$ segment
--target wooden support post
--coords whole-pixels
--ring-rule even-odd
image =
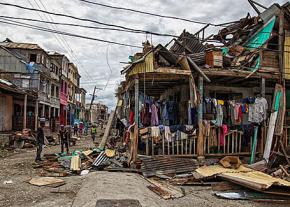
[[[139,118],[138,114],[139,116],[139,80],[137,77],[135,80],[135,103],[134,116],[134,120],[136,125],[138,126],[138,120],[139,122],[138,116]]]
[[[116,107],[115,110],[111,112],[108,120],[104,134],[102,138],[101,143],[100,143],[98,148],[102,150],[104,150],[109,136],[110,134],[111,128],[114,118],[116,110]]]
[[[192,77],[189,77],[189,85],[190,101],[188,105],[188,123],[190,126],[193,122],[191,118],[191,107],[193,107],[194,103],[195,89],[194,91],[193,84],[194,84],[193,81],[194,81]]]
[[[24,103],[23,118],[23,129],[26,128],[27,124],[26,119],[27,121],[27,94],[25,94],[24,97]]]
[[[284,61],[283,57],[284,53],[284,11],[281,10],[279,17],[279,40],[279,63],[281,78],[281,83],[285,88],[285,82],[284,65]]]
[[[38,117],[39,109],[38,102],[39,104],[38,100],[36,100],[35,109],[35,130],[37,130],[38,126]]]
[[[203,107],[202,103],[203,97],[203,77],[201,76],[199,76],[198,81],[198,85],[200,97],[200,102],[198,108],[198,126],[199,130],[197,144],[197,153],[198,159],[203,160],[204,158],[204,143],[203,126],[203,122],[202,124],[203,118]]]
[[[265,97],[265,87],[266,89],[265,84],[265,78],[261,78],[261,96],[264,97]]]

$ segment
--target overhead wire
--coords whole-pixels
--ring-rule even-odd
[[[80,24],[66,23],[62,22],[48,21],[36,19],[20,17],[16,17],[8,16],[1,15],[0,17],[10,19],[21,20],[35,22],[43,23],[47,24],[51,24],[63,26],[67,26],[78,27],[91,29],[102,30],[106,30],[117,31],[130,33],[143,34],[145,33],[143,32],[138,31],[134,31],[128,30],[115,28],[105,27],[100,27],[85,25]],[[174,37],[180,37],[176,35],[174,35],[171,36]],[[145,34],[147,34],[146,32]]]
[[[107,40],[102,39],[98,38],[89,37],[72,33],[64,32],[56,30],[52,30],[47,28],[42,27],[29,24],[15,21],[14,20],[10,20],[4,19],[4,22],[2,19],[1,23],[9,24],[11,25],[23,27],[37,30],[42,31],[53,33],[55,33],[68,36],[76,37],[84,39],[96,41],[113,44],[123,46],[138,48],[143,48],[140,46],[133,45],[131,44],[123,43]]]
[[[78,68],[86,73],[86,78],[92,80],[91,76],[88,73],[82,66],[76,55],[75,56],[74,52],[64,37],[64,36],[57,34],[55,34],[56,38],[61,45],[63,45],[64,48],[71,57],[72,58],[74,59],[77,65],[77,69]],[[48,11],[46,7],[42,1],[40,0],[38,0],[42,6],[45,11]],[[49,21],[50,19],[53,23],[54,22],[53,18],[49,15],[51,14],[46,14],[48,18],[45,18]],[[54,29],[58,30],[57,26],[51,23],[50,24],[51,28]],[[37,5],[40,10],[42,8],[37,4],[36,0],[34,0]]]
[[[89,1],[87,0],[79,0],[79,1],[99,6],[113,9],[118,10],[128,11],[131,12],[138,13],[146,15],[154,16],[162,18],[166,18],[171,19],[183,21],[197,24],[206,25],[217,26],[216,24],[199,21],[193,20],[188,19],[174,16],[164,15],[154,13],[150,12],[147,12],[139,10],[122,7],[113,6],[101,3]]]
[[[118,28],[131,31],[134,31],[146,33],[158,36],[165,36],[174,37],[177,35],[170,34],[160,33],[144,30],[131,28],[114,24],[104,23],[99,21],[86,18],[81,18],[66,14],[53,12],[49,12],[44,10],[33,8],[31,8],[15,4],[6,3],[0,2],[0,5],[8,6],[31,11],[40,12],[57,16],[60,16],[77,20],[82,21],[89,22],[93,23],[107,26],[112,27]]]

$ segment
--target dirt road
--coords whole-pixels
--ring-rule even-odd
[[[24,207],[29,206],[71,206],[74,198],[76,194],[79,190],[84,179],[84,177],[78,176],[72,176],[62,178],[66,181],[65,185],[60,187],[59,190],[64,193],[53,193],[50,191],[55,190],[49,187],[39,187],[31,185],[26,182],[34,177],[39,176],[38,170],[33,169],[36,149],[22,149],[14,152],[4,152],[0,153],[5,157],[0,158],[0,207],[13,206],[20,206]],[[94,147],[92,140],[88,137],[77,142],[76,146],[71,147],[71,151],[75,149],[84,149]],[[56,153],[60,152],[60,145],[55,146],[50,146],[44,149],[43,153]],[[12,180],[13,184],[5,184],[2,182]]]
[[[165,201],[151,191],[146,186],[150,184],[138,174],[124,173],[119,172],[111,173],[103,171],[101,172],[92,172],[85,176],[72,176],[61,178],[67,182],[66,184],[58,188],[32,186],[27,181],[40,175],[33,167],[35,156],[35,149],[28,150],[20,150],[10,153],[1,153],[4,157],[0,158],[0,207],[14,207],[18,206],[25,207],[67,207],[71,206],[76,207],[84,206],[91,207],[95,207],[97,200],[104,199],[137,199],[142,207],[162,207],[193,206],[197,207],[212,206],[216,207],[233,206],[270,206],[265,203],[253,203],[246,201],[231,201],[219,199],[212,195],[212,191],[210,187],[192,187],[188,186],[184,188],[186,196],[179,199]],[[92,140],[88,137],[77,142],[77,145],[71,148],[71,151],[75,149],[84,149],[94,147]],[[50,146],[44,150],[44,153],[56,153],[60,151],[60,146]],[[5,184],[2,182],[12,180],[12,184]],[[57,194],[55,191],[59,191]],[[105,207],[111,207],[110,205]]]

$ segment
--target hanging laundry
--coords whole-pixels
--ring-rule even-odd
[[[149,104],[146,103],[140,114],[141,116],[141,121],[142,125],[146,127],[150,126],[151,120],[151,113],[149,111]]]
[[[169,126],[165,126],[164,129],[164,134],[165,138],[168,142],[172,142],[172,134],[170,130]]]
[[[249,122],[256,123],[260,123],[265,120],[266,120],[267,116],[268,105],[267,100],[263,97],[259,97],[255,99],[255,103],[249,105]]]
[[[213,122],[212,123],[217,126],[221,126],[223,122],[223,110],[222,105],[220,105],[218,104],[216,109],[217,111],[216,115],[216,119],[211,121]]]
[[[159,125],[158,113],[158,109],[155,104],[152,104],[151,107],[151,126],[155,126]]]
[[[166,102],[164,102],[161,108],[162,108],[162,116],[161,114],[162,123],[165,125],[169,125],[169,116],[167,108],[167,106]]]
[[[151,127],[151,133],[152,139],[153,139],[155,143],[159,141],[160,139],[160,130],[159,126],[153,126],[155,127]]]
[[[224,146],[225,144],[225,137],[228,132],[228,126],[224,124],[224,125],[221,126],[220,131],[220,144],[219,142],[220,146]]]
[[[129,121],[130,125],[133,125],[134,121],[134,113],[131,109],[129,117]]]
[[[180,132],[180,138],[181,140],[185,140],[188,139],[188,134],[184,133],[185,132]]]
[[[217,100],[217,104],[220,105],[224,105],[224,100]]]

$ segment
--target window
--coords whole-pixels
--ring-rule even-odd
[[[40,54],[37,54],[36,63],[40,63]]]
[[[56,86],[55,89],[56,87],[56,93],[55,95],[58,99],[59,95],[59,87]]]
[[[55,96],[54,91],[54,85],[51,85],[51,96]]]
[[[50,64],[50,62],[47,58],[46,60],[46,67],[49,68]]]
[[[45,60],[44,55],[42,55],[41,58],[41,62],[44,66]]]
[[[29,61],[30,62],[36,62],[37,59],[37,55],[35,54],[30,54]]]

